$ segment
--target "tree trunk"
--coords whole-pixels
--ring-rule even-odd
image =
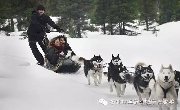
[[[123,30],[122,28],[123,32],[122,30],[122,35],[126,35],[125,30],[125,22],[122,22],[122,24]]]
[[[122,23],[119,23],[119,35],[122,35]]]
[[[145,18],[146,28],[146,30],[149,31],[149,25],[147,15]]]
[[[18,24],[17,25],[18,31],[22,31],[21,18],[19,17],[17,17],[17,22]]]
[[[11,18],[10,23],[10,31],[13,32],[14,32],[14,23],[13,18]]]
[[[68,30],[69,28],[69,33],[67,34],[69,34],[71,38],[75,38],[76,36],[76,31],[74,27],[74,20],[72,19],[69,20],[69,25]]]
[[[77,27],[77,38],[81,38],[81,32],[79,24]]]
[[[146,28],[147,32],[149,29],[148,17],[147,12],[148,14],[147,7],[147,1],[145,0],[143,0],[144,8],[145,16],[144,14],[145,18]]]
[[[113,27],[111,22],[110,25],[110,31],[111,35],[114,35],[113,31]]]
[[[77,38],[81,38],[81,28],[80,23],[80,19],[78,19],[77,26],[76,25],[77,29]]]
[[[106,34],[106,30],[105,21],[103,24],[103,33]]]

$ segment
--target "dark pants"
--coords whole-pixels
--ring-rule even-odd
[[[176,89],[177,97],[178,95],[179,89]]]
[[[42,49],[45,55],[46,53],[46,49],[47,49],[46,45],[44,45],[42,41],[29,41],[29,45],[31,49],[34,56],[40,65],[44,65],[44,57],[43,56],[38,49],[36,43],[38,43]]]

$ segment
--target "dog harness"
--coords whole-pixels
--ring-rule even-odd
[[[91,69],[95,71],[96,72],[94,73],[99,72],[103,69],[102,68],[94,67]]]
[[[164,99],[165,97],[166,99],[167,93],[171,88],[172,86],[173,88],[173,81],[172,81],[168,83],[172,83],[170,87],[166,88],[168,89],[163,88],[163,86],[161,86],[161,82],[158,82],[163,91],[164,95]],[[163,82],[162,81],[162,83],[163,83]]]
[[[168,91],[169,91],[172,86],[166,89],[164,89],[160,84],[160,86],[162,89],[164,93],[164,98],[166,98],[166,95]]]

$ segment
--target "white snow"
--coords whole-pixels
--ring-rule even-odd
[[[28,45],[28,40],[19,40],[23,36],[18,36],[15,33],[14,36],[5,36],[4,34],[0,34],[0,110],[111,110],[138,110],[152,110],[150,109],[158,110],[157,105],[144,105],[136,104],[138,105],[130,104],[109,104],[113,100],[134,100],[138,98],[132,85],[128,84],[126,90],[125,95],[119,98],[116,95],[115,91],[112,93],[109,92],[109,87],[107,81],[107,79],[104,75],[102,84],[98,86],[94,86],[94,84],[88,85],[87,80],[83,72],[82,67],[77,74],[58,74],[37,65],[35,60]],[[68,42],[77,55],[90,59],[94,55],[101,55],[105,62],[109,62],[112,54],[117,55],[119,53],[124,65],[129,67],[134,66],[139,62],[143,62],[147,64],[151,64],[156,74],[158,73],[162,64],[166,65],[172,64],[173,68],[180,71],[180,48],[179,50],[180,44],[180,32],[178,27],[180,27],[180,22],[173,22],[158,26],[159,31],[156,38],[152,32],[144,32],[138,36],[134,36],[104,35],[97,33],[87,33],[87,38],[82,38],[78,39],[74,38],[68,38]],[[48,37],[57,36],[54,34],[48,34]],[[180,109],[180,102],[178,105],[178,109]]]

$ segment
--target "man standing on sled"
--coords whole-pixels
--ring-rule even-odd
[[[29,26],[28,29],[27,33],[28,35],[29,45],[31,49],[34,56],[38,62],[38,63],[36,64],[44,66],[42,65],[44,65],[44,58],[43,56],[38,49],[36,43],[38,43],[42,49],[44,53],[45,54],[46,54],[46,50],[47,48],[45,44],[44,45],[43,41],[45,37],[45,33],[50,31],[48,30],[47,25],[48,24],[54,28],[59,32],[64,32],[64,30],[63,29],[59,29],[61,28],[55,24],[49,16],[45,14],[45,7],[43,5],[39,5],[35,11],[32,11],[31,21]]]

